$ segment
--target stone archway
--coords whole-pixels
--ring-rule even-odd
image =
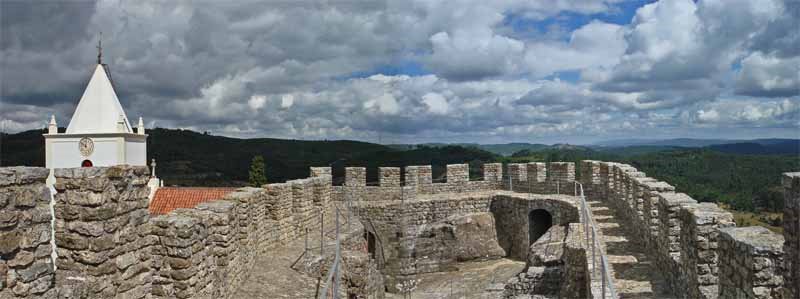
[[[537,240],[552,226],[552,215],[547,211],[543,209],[536,209],[529,212],[528,217],[529,245],[533,244]]]

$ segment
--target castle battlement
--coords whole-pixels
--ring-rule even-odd
[[[528,259],[534,237],[533,211],[547,211],[552,225],[563,227],[564,255],[560,270],[562,296],[598,297],[598,272],[592,268],[593,258],[584,239],[587,217],[612,217],[622,227],[635,227],[633,235],[679,297],[694,298],[791,298],[798,293],[800,250],[798,216],[800,212],[800,173],[784,174],[785,204],[783,237],[760,227],[735,227],[732,214],[711,203],[701,203],[627,164],[582,160],[578,174],[574,163],[483,164],[483,179],[470,180],[468,164],[447,165],[444,180],[433,180],[431,166],[411,166],[403,168],[380,167],[378,185],[367,185],[365,167],[347,167],[344,186],[333,186],[330,167],[311,167],[309,178],[237,190],[218,200],[156,216],[148,214],[149,174],[146,167],[125,166],[61,169],[55,171],[56,184],[52,190],[45,185],[48,169],[21,166],[0,169],[0,298],[175,298],[234,297],[238,285],[254,270],[259,256],[269,255],[286,243],[305,237],[333,216],[331,206],[350,207],[363,226],[365,238],[378,238],[377,244],[365,241],[364,250],[375,245],[381,254],[358,260],[369,282],[349,291],[359,295],[382,294],[384,284],[393,285],[398,277],[452,269],[453,262],[485,256]],[[506,285],[506,292],[530,292],[540,267],[532,264],[529,272]],[[582,187],[589,204],[602,203],[616,211],[610,215],[584,215],[581,211],[582,200],[577,190]],[[476,247],[475,251],[441,250]],[[599,235],[600,242],[613,242]],[[456,234],[465,229],[473,234]]]

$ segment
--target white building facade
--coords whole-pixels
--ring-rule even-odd
[[[116,94],[108,73],[107,67],[103,63],[98,63],[72,117],[65,133],[58,133],[58,129],[54,115],[51,119],[45,137],[46,167],[50,169],[101,166],[126,165],[146,166],[147,158],[146,146],[147,136],[144,131],[143,121],[140,117],[136,131],[132,128]]]

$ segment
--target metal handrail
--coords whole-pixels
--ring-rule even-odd
[[[338,289],[340,282],[340,269],[339,269],[341,261],[341,251],[339,233],[339,218],[338,207],[335,214],[336,219],[335,223],[336,227],[336,238],[335,257],[332,265],[329,269],[327,278],[324,286],[320,294],[319,298],[338,298]],[[329,292],[329,287],[333,286],[330,289],[330,294]]]
[[[600,259],[602,286],[602,298],[606,298],[606,287],[608,287],[610,298],[617,298],[613,277],[610,272],[607,256],[596,237],[597,233],[597,227],[593,219],[592,214],[588,207],[585,196],[583,186],[580,182],[575,182],[579,188],[582,210],[584,217],[584,229],[586,236],[586,242],[590,243],[590,231],[591,233],[591,239],[592,261],[593,271],[597,268],[595,263],[597,254],[599,253]]]

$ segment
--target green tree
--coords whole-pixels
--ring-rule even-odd
[[[249,182],[251,186],[255,187],[259,187],[267,183],[265,172],[265,165],[263,156],[259,155],[254,156],[251,162],[249,173]]]

